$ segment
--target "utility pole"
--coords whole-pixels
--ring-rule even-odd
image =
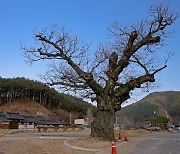
[[[70,113],[70,125],[71,123],[71,111]]]
[[[166,109],[165,108],[165,113],[167,118],[170,120]],[[168,121],[168,127],[170,127],[170,121]]]

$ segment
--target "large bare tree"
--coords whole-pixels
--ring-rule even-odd
[[[91,125],[91,136],[101,139],[109,140],[114,139],[114,133],[115,113],[121,109],[121,104],[131,97],[131,92],[137,88],[148,88],[151,83],[155,82],[155,75],[162,70],[167,67],[167,62],[171,54],[166,54],[166,57],[161,57],[165,54],[159,53],[159,49],[164,45],[166,37],[170,35],[169,31],[167,31],[167,27],[173,24],[177,18],[177,14],[170,11],[169,7],[163,4],[151,6],[148,15],[146,19],[131,25],[128,27],[122,27],[118,22],[114,22],[108,29],[109,43],[100,44],[95,52],[90,52],[89,45],[79,42],[78,37],[72,36],[62,28],[58,29],[55,25],[43,30],[35,34],[35,43],[33,47],[22,47],[26,56],[30,62],[33,62],[41,60],[52,60],[53,62],[48,71],[44,76],[45,81],[51,86],[58,85],[63,90],[71,91],[73,93],[84,98],[91,98],[91,100],[97,102],[97,115]]]

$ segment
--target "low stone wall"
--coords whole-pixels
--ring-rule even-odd
[[[38,132],[67,132],[65,131],[69,132],[74,131],[78,131],[82,129],[78,128],[69,128],[63,127],[65,128],[38,128]]]

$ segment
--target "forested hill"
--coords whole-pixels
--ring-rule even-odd
[[[152,93],[145,97],[141,100],[133,104],[123,108],[122,109],[120,112],[120,116],[121,118],[125,116],[129,118],[132,121],[138,122],[139,121],[143,121],[154,116],[161,116],[170,118],[171,122],[176,123],[176,124],[180,122],[180,91],[167,91],[165,92],[156,92]]]
[[[58,92],[52,88],[40,82],[27,79],[23,78],[11,78],[13,79],[7,78],[0,78],[0,105],[8,104],[15,101],[32,101],[40,103],[40,104],[49,109],[56,109],[61,108],[59,109],[65,110],[69,112],[73,112],[75,114],[79,117],[84,117],[82,116],[86,114],[87,109],[89,108],[91,109],[93,114],[97,113],[96,112],[96,107],[89,103],[85,102],[78,98]]]

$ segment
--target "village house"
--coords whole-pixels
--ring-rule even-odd
[[[62,121],[50,120],[47,119],[42,116],[32,116],[22,115],[18,113],[4,112],[0,112],[0,128],[5,129],[12,129],[29,130],[36,130],[41,131],[43,128],[43,130],[47,129],[46,130],[50,128],[54,129],[63,128],[66,123]]]
[[[24,119],[20,121],[19,129],[32,130],[36,130],[40,131],[45,130],[52,129],[54,130],[59,128],[64,127],[65,123],[65,122],[53,120],[49,120],[45,118],[42,116],[24,116],[23,115]]]
[[[10,120],[8,120],[5,116],[3,112],[0,112],[0,128],[3,129],[9,129],[9,124]]]
[[[33,116],[28,116],[24,115],[24,117],[23,115],[24,119],[20,121],[19,128],[20,129],[24,129],[22,130],[26,129],[27,130],[28,129],[29,130],[33,129],[31,130],[36,129],[36,125],[37,119]]]
[[[6,112],[1,112],[1,114],[4,114],[5,118],[6,118],[4,122],[5,122],[7,118],[8,122],[8,126],[9,124],[8,128],[11,129],[18,129],[19,127],[19,122],[24,119],[22,115],[18,113]]]

